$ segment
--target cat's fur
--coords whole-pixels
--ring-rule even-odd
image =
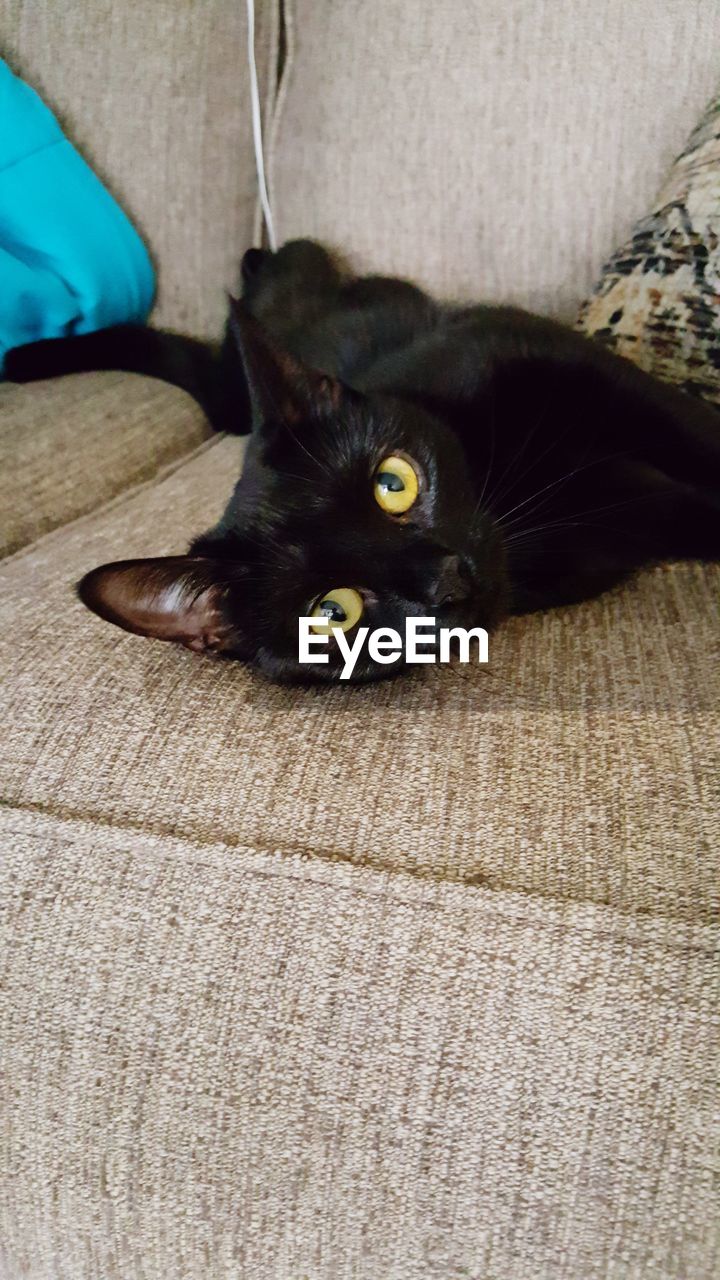
[[[349,280],[316,243],[295,241],[273,254],[251,249],[243,260],[244,302],[232,304],[227,335],[221,349],[135,326],[22,347],[8,356],[7,377],[20,381],[91,368],[122,368],[167,379],[199,399],[215,428],[251,434],[243,471],[219,524],[192,542],[187,556],[120,562],[91,571],[79,586],[88,607],[128,630],[247,660],[275,679],[337,679],[341,664],[334,646],[328,666],[298,665],[298,621],[330,588],[353,587],[364,597],[363,625],[403,629],[407,616],[434,615],[439,626],[494,626],[504,615],[571,603],[599,594],[647,562],[677,558],[720,558],[720,413],[681,391],[658,383],[639,369],[569,329],[510,307],[443,307],[406,282],[375,277]],[[399,453],[411,459],[420,477],[420,497],[405,516],[387,515],[373,498],[372,476],[383,457]],[[402,664],[379,666],[364,651],[352,678],[369,679],[394,674]]]

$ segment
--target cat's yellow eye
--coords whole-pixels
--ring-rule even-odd
[[[326,593],[317,603],[312,610],[311,616],[319,621],[312,624],[312,629],[318,633],[326,632],[330,627],[338,627],[344,632],[349,630],[361,619],[364,609],[363,598],[356,590],[349,588],[336,588]]]
[[[403,514],[411,508],[417,499],[419,488],[418,476],[410,462],[401,457],[392,455],[382,461],[374,474],[373,481],[374,494],[377,502],[383,510],[393,515]]]

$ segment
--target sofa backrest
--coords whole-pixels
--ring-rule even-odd
[[[337,244],[362,268],[404,273],[450,296],[512,300],[542,311],[571,317],[603,261],[648,206],[668,166],[720,79],[720,4],[715,0],[413,0],[285,0],[290,58],[272,162],[275,219],[280,239],[304,234]]]
[[[256,0],[259,74],[264,105],[275,104],[266,128],[277,237],[314,236],[337,246],[358,268],[403,273],[448,296],[515,300],[532,308],[570,317],[608,254],[647,207],[665,170],[715,88],[720,66],[720,5],[717,0],[435,0]],[[245,3],[238,0],[80,0],[59,4],[0,0],[0,52],[38,89],[145,236],[159,270],[159,295],[153,321],[199,334],[218,334],[225,308],[224,290],[237,280],[237,262],[258,224],[248,85]],[[286,51],[284,82],[275,102],[277,50]]]

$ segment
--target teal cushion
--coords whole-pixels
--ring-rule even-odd
[[[122,210],[63,134],[54,116],[32,89],[12,73],[0,59],[0,374],[6,350],[37,339],[82,333],[122,322],[145,320],[154,296],[154,271],[144,245]]]

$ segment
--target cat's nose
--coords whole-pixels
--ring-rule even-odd
[[[434,607],[461,601],[468,598],[469,590],[469,580],[467,570],[458,555],[449,554],[442,557],[439,563],[437,572],[428,591],[428,603]]]

